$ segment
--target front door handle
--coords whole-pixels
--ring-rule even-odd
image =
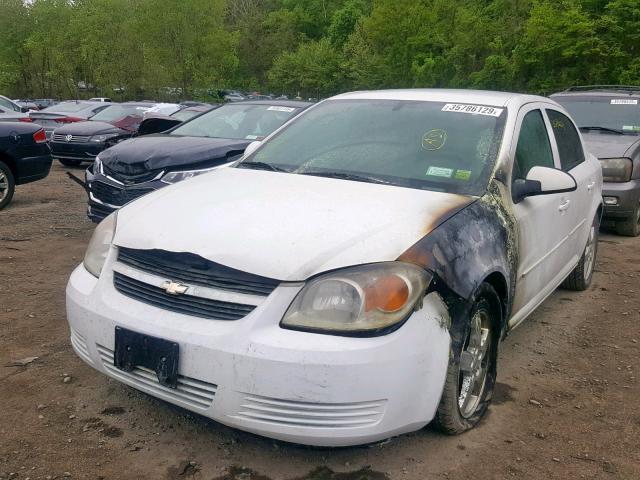
[[[593,181],[587,185],[587,190],[590,192],[593,188],[595,185],[595,181]]]
[[[569,207],[570,205],[570,201],[569,199],[565,199],[558,207],[558,210],[562,212],[562,211],[566,211]]]

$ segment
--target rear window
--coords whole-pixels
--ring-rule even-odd
[[[64,113],[69,113],[78,112],[90,108],[91,104],[84,103],[68,102],[64,102],[41,110],[41,112]]]

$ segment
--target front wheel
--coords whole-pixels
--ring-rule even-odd
[[[0,210],[2,209],[10,203],[14,194],[15,188],[15,180],[11,170],[4,162],[0,161]]]
[[[484,284],[479,288],[470,312],[468,328],[461,346],[451,348],[459,348],[457,352],[453,351],[449,364],[443,392],[434,422],[436,427],[444,433],[452,435],[460,434],[474,427],[486,413],[492,396],[496,378],[497,344],[499,337],[500,313],[500,300],[494,289],[489,284]]]
[[[579,262],[571,273],[564,281],[561,285],[561,288],[577,291],[584,291],[590,286],[595,268],[598,241],[599,217],[596,215],[591,226],[585,248]]]
[[[69,167],[75,167],[80,166],[82,162],[81,160],[65,159],[58,159],[62,165]]]
[[[640,202],[636,207],[631,217],[623,221],[616,222],[615,228],[617,234],[625,236],[636,237],[640,235]]]

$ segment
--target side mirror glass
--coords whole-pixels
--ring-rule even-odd
[[[252,141],[247,147],[244,152],[244,157],[246,157],[252,153],[261,145],[261,141]]]
[[[515,203],[519,203],[527,197],[532,196],[571,192],[577,190],[577,184],[574,178],[570,174],[554,168],[535,166],[528,173],[525,179],[515,179],[512,186],[512,198]]]

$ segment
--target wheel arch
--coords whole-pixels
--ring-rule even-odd
[[[0,151],[0,161],[4,162],[10,169],[14,177],[17,175],[16,164],[15,160],[7,153],[1,150]]]

